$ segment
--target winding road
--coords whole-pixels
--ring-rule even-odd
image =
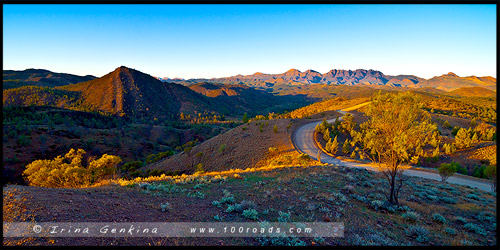
[[[314,135],[316,125],[322,122],[320,121],[316,121],[301,126],[294,130],[292,137],[292,142],[294,146],[299,152],[304,153],[317,161],[317,156],[320,150],[316,144],[313,137]],[[460,174],[455,174],[447,179],[447,182],[462,185],[473,187],[489,192],[491,191],[491,185],[489,181],[479,179],[472,177],[466,177]],[[363,168],[373,171],[379,171],[375,164],[352,162],[343,160],[321,153],[321,162],[348,167]],[[413,176],[430,179],[438,181],[442,181],[440,175],[436,172],[425,171],[419,170],[413,167],[404,171],[404,174],[408,176]],[[369,104],[369,101],[343,110],[338,110],[339,113],[345,114],[349,111],[357,109]],[[336,120],[335,119],[331,119],[327,122],[332,123]],[[339,120],[343,119],[340,116]]]

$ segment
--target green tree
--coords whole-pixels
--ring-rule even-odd
[[[350,150],[350,143],[348,138],[347,138],[344,143],[343,146],[342,152],[345,154],[349,154]]]
[[[442,182],[444,182],[451,176],[457,172],[457,166],[458,164],[454,162],[450,163],[443,163],[438,169],[440,177],[441,175]]]
[[[350,158],[353,158],[353,160],[356,156],[356,151],[353,150],[350,156]]]
[[[460,128],[455,137],[455,144],[456,148],[461,149],[467,148],[471,146],[472,145],[472,141],[466,129],[462,128]]]
[[[351,133],[353,140],[360,145],[360,148],[371,161],[375,162],[380,170],[387,178],[390,190],[389,197],[389,203],[398,204],[398,195],[405,179],[403,171],[410,167],[405,164],[417,161],[422,152],[417,149],[422,148],[429,143],[428,140],[437,129],[437,125],[431,122],[430,116],[428,112],[423,112],[419,97],[409,92],[394,94],[382,94],[379,92],[374,95],[366,113],[369,117],[369,120],[360,126],[360,132]]]
[[[348,113],[344,115],[343,119],[340,123],[339,127],[339,131],[343,132],[344,133],[349,134],[352,129],[356,126],[356,123],[352,114]]]
[[[278,133],[278,128],[276,124],[273,128],[273,132],[276,133]]]
[[[330,152],[330,150],[332,143],[332,139],[330,138],[327,142],[325,146],[325,150],[328,152]]]
[[[243,123],[248,123],[249,121],[249,119],[247,113],[244,113],[242,120]]]
[[[437,146],[433,152],[432,155],[432,157],[437,158],[441,155],[440,154],[439,145],[437,145]]]
[[[488,131],[486,135],[485,140],[489,141],[493,141],[494,139],[495,131],[493,128],[489,130]]]
[[[324,131],[323,139],[326,141],[328,141],[330,138],[330,132],[328,128]]]
[[[335,155],[336,154],[338,150],[338,145],[339,147],[337,137],[336,135],[334,139],[330,145],[330,147],[326,150]]]
[[[445,154],[451,154],[455,153],[456,149],[454,144],[450,143],[451,144],[445,143],[443,146],[443,148],[445,152]]]
[[[333,125],[333,130],[338,130],[339,127],[341,123],[339,117],[340,116],[337,116]]]
[[[451,134],[454,136],[456,136],[458,132],[461,128],[462,127],[456,126],[452,129]]]
[[[452,128],[451,124],[446,120],[443,124],[444,127],[448,128]]]
[[[471,143],[478,143],[479,141],[477,134],[478,133],[474,133],[471,139]]]

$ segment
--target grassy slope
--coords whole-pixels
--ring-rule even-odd
[[[294,167],[240,174],[241,178],[228,177],[224,183],[214,182],[206,183],[199,188],[193,188],[201,179],[174,184],[181,189],[171,193],[135,186],[109,186],[85,189],[50,189],[35,187],[7,186],[3,195],[10,193],[15,194],[25,193],[20,197],[31,197],[22,204],[27,207],[28,215],[35,216],[37,221],[104,221],[119,221],[216,222],[213,216],[218,215],[225,222],[249,222],[254,220],[245,218],[241,212],[226,213],[227,203],[217,207],[211,203],[222,198],[224,189],[230,192],[238,204],[244,200],[253,202],[258,213],[258,220],[277,222],[281,212],[290,212],[290,221],[304,222],[321,221],[343,222],[346,230],[344,238],[328,238],[324,239],[300,238],[307,245],[496,245],[495,227],[496,219],[496,199],[494,194],[455,185],[417,178],[409,178],[400,195],[401,204],[419,215],[415,222],[405,219],[403,211],[386,212],[383,208],[376,209],[377,200],[384,200],[387,188],[385,179],[370,171],[330,166],[312,166],[307,167]],[[118,245],[257,245],[273,244],[270,239],[254,238],[118,238],[114,239],[96,238],[83,239],[55,238],[54,245],[108,245],[112,243]],[[167,201],[172,205],[168,212],[161,212],[160,204]],[[441,223],[431,219],[435,212],[445,217],[445,222]],[[31,244],[52,245],[45,239],[35,239]],[[416,227],[423,232],[420,237],[409,232],[411,227]],[[188,197],[187,193],[202,192],[203,198]],[[446,234],[446,228],[451,228],[457,235]],[[283,239],[289,243],[298,243],[290,239]],[[458,217],[463,217],[466,222],[461,222]],[[470,231],[473,226],[481,229]],[[167,188],[173,186],[164,181]]]
[[[277,147],[281,151],[290,151],[294,149],[289,140],[292,129],[287,130],[287,126],[291,123],[289,119],[277,119],[279,120],[259,121],[253,121],[247,124],[241,125],[223,134],[210,139],[199,145],[194,147],[190,153],[183,153],[175,155],[163,161],[149,165],[145,169],[162,169],[166,171],[172,171],[179,170],[182,172],[193,173],[195,164],[202,163],[205,171],[219,171],[237,168],[243,169],[251,167],[264,158],[268,153],[270,147]],[[278,128],[278,133],[273,133],[273,128],[276,124]],[[227,146],[225,150],[219,150],[222,144]],[[260,132],[260,125],[255,124],[264,124],[262,127],[263,132]],[[203,153],[202,157],[196,156],[199,152]]]

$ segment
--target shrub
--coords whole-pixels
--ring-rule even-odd
[[[269,147],[268,150],[271,155],[273,155],[277,153],[278,151],[279,150],[275,147]]]
[[[227,147],[227,145],[226,144],[222,144],[221,146],[220,144],[218,151],[222,153],[224,152]]]
[[[353,193],[354,189],[355,188],[351,185],[345,185],[342,189],[344,192],[349,193]]]
[[[470,194],[466,195],[466,198],[477,200],[479,200],[477,201],[483,200],[475,194]]]
[[[224,211],[227,213],[231,213],[237,210],[236,209],[235,207],[239,205],[240,204],[235,204],[233,205],[228,205],[227,209]]]
[[[417,222],[415,221],[419,220],[420,216],[418,213],[414,212],[407,212],[403,214],[402,213],[402,217],[406,220],[410,222]]]
[[[288,222],[290,220],[291,214],[290,212],[284,213],[286,212],[279,211],[279,215],[278,220],[280,222]]]
[[[463,174],[464,175],[468,175],[468,170],[466,168],[459,165],[455,168],[457,169],[457,173]]]
[[[258,219],[257,215],[258,217],[258,212],[254,209],[246,209],[248,210],[244,210],[242,214],[245,218],[254,219],[252,220],[256,220]]]
[[[134,161],[126,163],[121,167],[122,171],[128,172],[132,172],[142,167],[143,164],[142,161]]]
[[[452,204],[456,204],[457,202],[457,200],[453,198],[449,197],[439,197],[438,199],[446,203]]]
[[[204,197],[206,196],[202,193],[198,191],[194,192],[189,192],[187,195],[187,197],[192,197],[202,199],[206,198]]]
[[[461,224],[466,224],[467,222],[468,221],[464,218],[460,216],[456,216],[458,217],[455,217],[455,221]]]
[[[212,218],[214,218],[214,220],[218,221],[222,221],[222,217],[218,216],[220,215],[216,215]]]
[[[416,237],[416,240],[419,242],[424,242],[429,239],[428,238],[429,231],[425,228],[421,226],[415,226],[412,225],[408,226],[405,232],[407,236],[412,237]]]
[[[45,187],[65,187],[69,188],[80,187],[84,187],[98,182],[115,173],[117,164],[121,162],[121,157],[104,154],[101,158],[94,160],[90,159],[87,167],[82,167],[82,160],[83,156],[86,152],[82,149],[75,150],[71,149],[64,157],[58,156],[53,160],[37,160],[27,165],[23,175],[31,185]]]
[[[221,204],[221,202],[216,200],[214,201],[212,201],[212,205],[213,205],[220,208],[222,207]]]
[[[472,223],[468,223],[464,225],[464,228],[469,231],[478,234],[485,236],[487,235],[486,231],[480,226]]]
[[[333,192],[332,195],[334,198],[334,200],[344,203],[346,203],[348,201],[345,195],[339,192]]]
[[[161,211],[164,212],[169,211],[171,208],[171,204],[170,206],[169,202],[164,202],[166,203],[162,203],[161,206]]]
[[[198,163],[195,168],[195,173],[196,173],[200,174],[205,172],[203,168],[203,164],[202,163]]]
[[[456,230],[452,228],[446,227],[445,229],[445,233],[451,235],[455,235],[457,234]]]
[[[238,207],[237,207],[238,212],[243,211],[241,210],[254,209],[258,206],[252,201],[244,200],[240,202]]]
[[[486,168],[486,166],[482,165],[480,166],[475,166],[473,172],[473,176],[475,177],[482,178],[486,178],[485,174],[484,173],[484,172]]]
[[[273,128],[273,132],[276,133],[278,133],[278,128],[276,124]]]
[[[373,209],[377,211],[381,208],[383,208],[384,204],[384,201],[378,200],[372,200],[370,204]]]
[[[435,222],[443,224],[446,223],[446,219],[441,215],[438,213],[434,213],[432,216],[433,221],[435,221]]]
[[[299,163],[302,164],[307,164],[310,160],[310,156],[306,154],[302,153],[298,156]]]
[[[156,162],[168,157],[174,154],[174,152],[172,151],[165,151],[167,152],[162,152],[155,154],[151,154],[146,157],[146,161],[148,164]]]
[[[224,196],[226,197],[222,197],[220,201],[221,204],[228,203],[226,204],[231,204],[235,203],[235,200],[233,196],[226,196],[228,197]]]

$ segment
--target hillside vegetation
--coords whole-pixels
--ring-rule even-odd
[[[39,69],[27,69],[22,71],[10,70],[3,70],[3,90],[8,89],[21,87],[26,86],[51,87],[61,86],[70,84],[74,84],[79,82],[83,82],[95,79],[96,77],[90,75],[84,76],[79,76],[70,74],[62,73],[55,73],[47,70]]]

